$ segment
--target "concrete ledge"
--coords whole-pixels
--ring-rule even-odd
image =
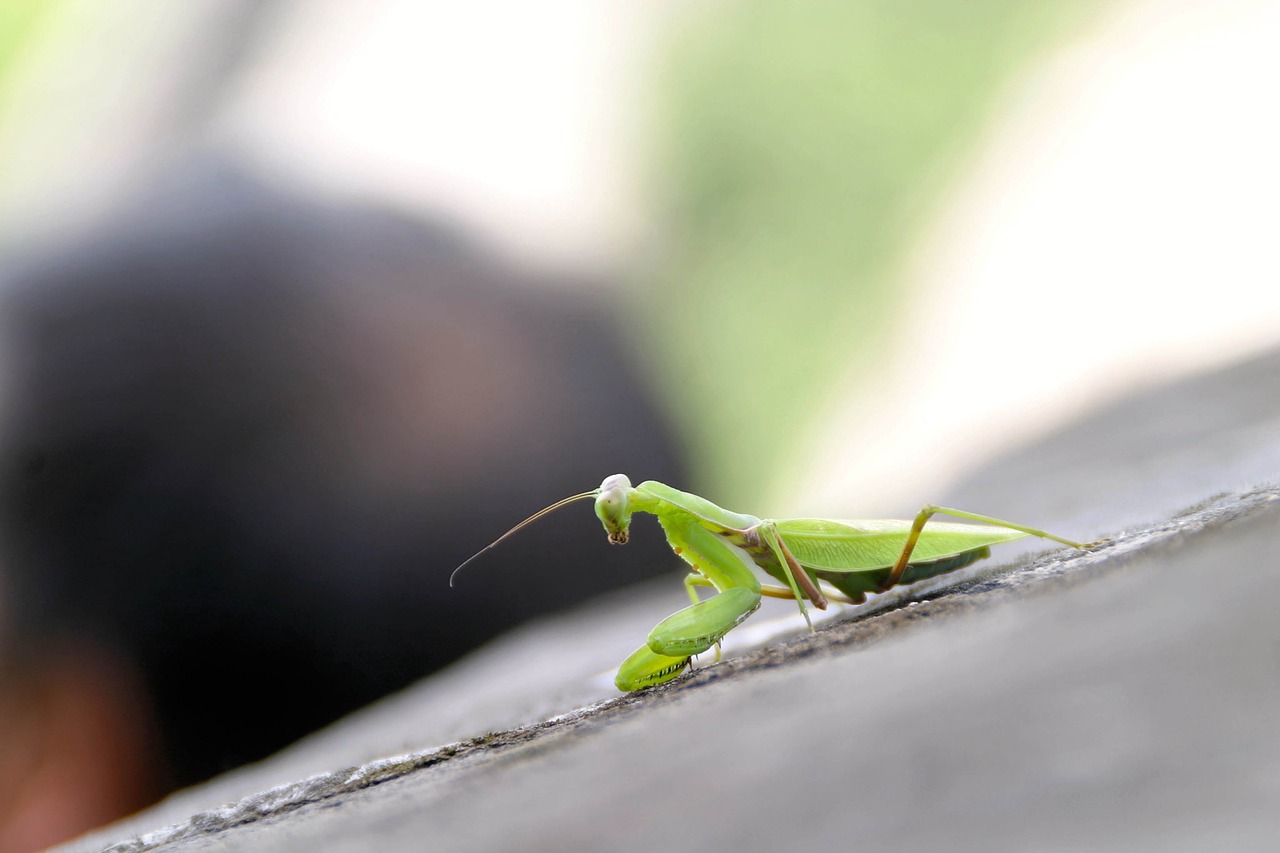
[[[598,850],[774,850],[790,846],[903,850],[1271,850],[1280,834],[1280,738],[1274,733],[1280,690],[1280,490],[1271,461],[1280,457],[1280,357],[1155,392],[1143,405],[1124,404],[1019,453],[987,479],[980,477],[945,502],[1032,520],[1069,536],[1109,532],[1079,519],[1113,519],[1112,540],[1087,553],[1056,549],[893,592],[804,634],[792,607],[779,610],[786,633],[658,689],[619,697],[607,686],[612,667],[683,594],[674,579],[526,629],[412,689],[362,712],[262,764],[177,795],[149,812],[68,845],[66,850]],[[1056,502],[1054,511],[1010,512],[1039,498]],[[1223,415],[1239,397],[1237,422]]]
[[[1165,523],[1122,533],[1090,553],[1059,551],[891,607],[833,624],[710,667],[665,687],[601,702],[542,722],[314,777],[194,815],[187,822],[118,842],[112,851],[140,851],[209,844],[264,848],[405,849],[427,841],[454,849],[494,849],[513,838],[538,840],[534,848],[582,849],[607,838],[620,849],[651,849],[658,836],[679,847],[722,847],[719,819],[683,808],[679,790],[710,784],[728,803],[756,801],[756,807],[779,812],[763,826],[736,829],[760,842],[758,850],[799,837],[840,842],[863,808],[844,815],[835,803],[859,788],[874,801],[879,759],[900,762],[884,748],[909,736],[916,743],[901,745],[910,759],[928,758],[937,769],[913,782],[941,792],[967,771],[946,756],[980,751],[984,764],[967,770],[987,775],[996,756],[1010,781],[1030,771],[1045,788],[1040,796],[1005,785],[999,838],[1034,833],[1021,812],[1027,798],[1053,814],[1062,762],[1100,747],[1088,740],[1038,739],[1021,747],[1049,761],[1029,763],[1009,736],[1029,722],[1022,714],[1005,729],[1000,719],[1035,693],[1030,683],[1021,701],[1015,684],[1044,681],[1055,668],[1061,680],[1056,692],[1114,690],[1126,704],[1144,699],[1130,692],[1116,664],[1140,656],[1232,644],[1230,619],[1199,640],[1186,635],[1191,610],[1215,611],[1214,598],[1251,598],[1268,613],[1275,608],[1249,592],[1253,579],[1280,596],[1280,578],[1265,555],[1280,547],[1280,488],[1265,488],[1222,497]],[[1227,698],[1200,693],[1204,716],[1178,714],[1182,724],[1201,723],[1169,739],[1138,739],[1099,761],[1124,762],[1129,773],[1153,763],[1180,763],[1191,743],[1217,727],[1212,706]],[[880,802],[874,823],[942,832],[928,802],[905,790],[896,808]],[[1108,810],[1110,845],[1096,826],[1075,829],[1110,850],[1150,844],[1146,825],[1127,832],[1122,802]],[[863,649],[891,640],[902,669],[891,674],[876,666],[859,685],[847,677]],[[990,736],[949,748],[938,727],[913,725],[911,719],[954,716]],[[820,775],[841,777],[845,784],[811,791],[804,774],[787,773],[788,755],[825,764]],[[1253,775],[1246,764],[1224,778],[1217,805],[1236,811]],[[886,676],[899,691],[929,688],[912,715],[895,724],[892,697],[883,694]],[[612,838],[611,826],[632,827],[637,813],[666,815],[658,830],[626,839]],[[1224,550],[1252,552],[1262,559],[1232,562],[1239,570],[1214,573],[1202,560]],[[745,733],[747,743],[708,764],[707,755],[726,730]],[[558,793],[536,767],[554,753],[559,774],[580,763]],[[1156,625],[1135,644],[1098,642],[1129,624]],[[1039,709],[1068,729],[1080,729],[1079,707],[1051,705]],[[771,790],[756,766],[764,756],[781,778],[794,775],[795,790]],[[1167,815],[1187,849],[1214,839],[1187,831],[1185,812]],[[654,749],[669,753],[667,790],[651,788]],[[1129,794],[1151,798],[1153,788],[1185,789],[1187,782],[1151,776]],[[1193,655],[1179,654],[1184,664],[1168,673],[1186,687],[1204,680],[1183,669]],[[983,818],[963,789],[947,793],[964,801],[967,824]],[[796,826],[785,817],[829,805],[825,821],[811,816]],[[593,830],[570,844],[564,819]],[[1143,722],[1128,713],[1110,722],[1126,730]],[[1093,706],[1094,723],[1122,709]],[[978,672],[1003,672],[998,691]],[[819,707],[802,701],[813,689],[825,696]],[[1072,625],[1045,614],[1077,611]],[[827,724],[842,705],[849,714],[833,728]],[[1124,604],[1113,596],[1125,588],[1139,595]],[[1280,620],[1264,620],[1273,636],[1280,640]],[[1239,740],[1239,729],[1219,739],[1219,747]],[[574,819],[576,799],[594,806]],[[1247,689],[1280,690],[1274,669],[1270,684]],[[986,645],[957,655],[956,643]],[[485,818],[507,796],[500,819]],[[1041,716],[1040,734],[1056,729]],[[1094,652],[1066,653],[1084,643]],[[765,730],[750,724],[773,717]],[[976,683],[959,676],[973,669]],[[1111,767],[1112,783],[1125,780]],[[1013,633],[1022,647],[1006,645]],[[459,785],[475,796],[458,797]],[[1046,654],[1023,655],[1032,646]],[[1161,844],[1177,840],[1161,832]]]

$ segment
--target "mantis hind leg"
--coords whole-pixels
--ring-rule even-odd
[[[957,509],[932,505],[925,505],[915,518],[902,551],[881,588],[886,590],[900,583],[910,561],[911,555],[928,520],[935,514],[943,514],[962,519],[996,525],[1019,531],[1033,536],[1058,542],[1075,548],[1084,549],[1087,545],[1063,538],[1043,530],[1033,528],[996,518]]]

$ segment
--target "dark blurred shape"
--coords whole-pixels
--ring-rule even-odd
[[[681,482],[675,444],[599,304],[583,295],[527,286],[444,231],[385,210],[326,203],[272,189],[234,169],[199,169],[200,176],[165,180],[86,239],[10,268],[0,296],[0,543],[12,659],[60,644],[89,644],[136,670],[148,697],[166,764],[162,787],[184,786],[261,756],[440,667],[517,622],[675,566],[658,536],[611,552],[589,506],[566,509],[487,554],[449,589],[449,570],[530,512],[616,472]]]

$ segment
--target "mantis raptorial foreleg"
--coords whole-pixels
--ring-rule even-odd
[[[717,645],[724,636],[757,609],[761,598],[760,584],[751,568],[754,564],[746,553],[690,518],[677,516],[659,519],[673,550],[695,570],[684,582],[693,603],[658,623],[650,633],[647,642],[622,664],[615,680],[621,689],[630,690],[668,680],[687,666],[691,657]],[[717,594],[705,600],[699,600],[696,587],[703,585],[715,587]]]
[[[658,623],[649,634],[648,646],[657,653],[669,656],[694,655],[702,653],[721,640],[723,636],[747,618],[759,605],[761,596],[758,590],[737,587],[726,590],[710,598],[680,610]]]
[[[751,568],[753,564],[747,555],[721,537],[686,519],[664,521],[663,527],[674,550],[719,593],[707,600],[699,600],[694,584],[686,578],[686,588],[693,603],[659,623],[650,633],[648,645],[655,653],[670,656],[699,654],[712,646],[758,607],[760,599],[760,585]]]

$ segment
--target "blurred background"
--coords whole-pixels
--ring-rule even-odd
[[[1280,171],[1274,98],[1280,11],[1270,2],[834,2],[384,2],[6,0],[0,7],[0,850],[36,850],[277,748],[442,666],[518,622],[677,566],[655,534],[611,551],[586,507],[559,513],[473,564],[452,591],[445,580],[455,565],[528,513],[618,471],[694,490],[727,507],[762,515],[908,515],[982,461],[1142,388],[1271,350],[1280,338]]]

